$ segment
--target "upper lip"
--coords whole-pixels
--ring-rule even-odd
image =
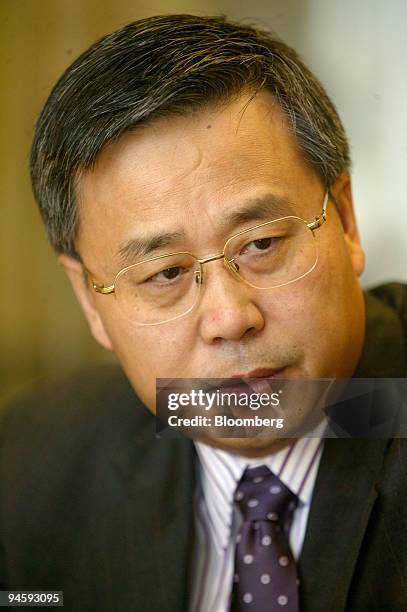
[[[278,373],[284,369],[284,367],[275,369],[267,368],[257,368],[245,373],[232,374],[231,378],[266,378],[271,377]]]

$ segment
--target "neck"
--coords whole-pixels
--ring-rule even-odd
[[[250,458],[259,458],[271,455],[278,452],[284,448],[291,446],[295,443],[296,438],[273,439],[275,440],[256,438],[197,438],[196,441],[205,444],[214,448],[218,448],[232,454],[238,455]]]

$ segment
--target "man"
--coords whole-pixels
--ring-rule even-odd
[[[406,610],[407,531],[403,521],[406,498],[406,453],[404,439],[323,439],[323,422],[301,439],[267,436],[182,438],[156,438],[154,418],[156,378],[277,378],[290,380],[406,377],[407,290],[397,283],[363,295],[358,279],[365,265],[353,208],[348,144],[341,123],[323,88],[291,49],[265,33],[220,19],[180,15],[157,17],[136,22],[100,40],[68,68],[49,97],[37,124],[31,159],[33,186],[49,237],[70,280],[96,341],[116,355],[122,369],[106,368],[46,386],[2,411],[1,565],[3,590],[63,590],[67,610],[203,611],[208,610]],[[298,408],[302,420],[312,416],[312,405]]]

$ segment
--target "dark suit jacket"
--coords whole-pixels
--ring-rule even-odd
[[[69,379],[38,387],[34,393],[16,400],[1,411],[0,484],[0,587],[9,590],[64,590],[64,610],[98,611],[181,612],[187,609],[189,563],[193,539],[192,504],[195,454],[192,442],[185,438],[156,439],[154,419],[134,394],[123,373],[115,366],[85,372]],[[405,439],[349,439],[326,439],[315,487],[300,564],[302,610],[307,612],[372,611],[407,611],[407,447]],[[368,310],[366,344],[355,377],[406,377],[407,286],[392,283],[365,295]]]

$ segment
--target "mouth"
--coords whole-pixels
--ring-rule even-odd
[[[241,388],[249,389],[251,392],[260,393],[269,393],[273,392],[273,388],[271,385],[271,380],[277,380],[282,379],[286,376],[287,366],[275,369],[269,368],[257,368],[244,373],[234,374],[230,379],[240,379]]]
[[[257,368],[245,373],[240,373],[232,375],[230,378],[251,379],[253,378],[258,379],[268,379],[283,378],[286,370],[286,366],[277,369],[263,368]]]
[[[258,368],[245,372],[230,374],[222,377],[214,375],[199,379],[199,388],[206,393],[215,392],[221,390],[229,393],[233,392],[238,394],[247,393],[247,391],[257,391],[264,388],[266,392],[270,390],[270,387],[266,381],[276,380],[288,378],[289,366],[284,366],[280,368]]]

